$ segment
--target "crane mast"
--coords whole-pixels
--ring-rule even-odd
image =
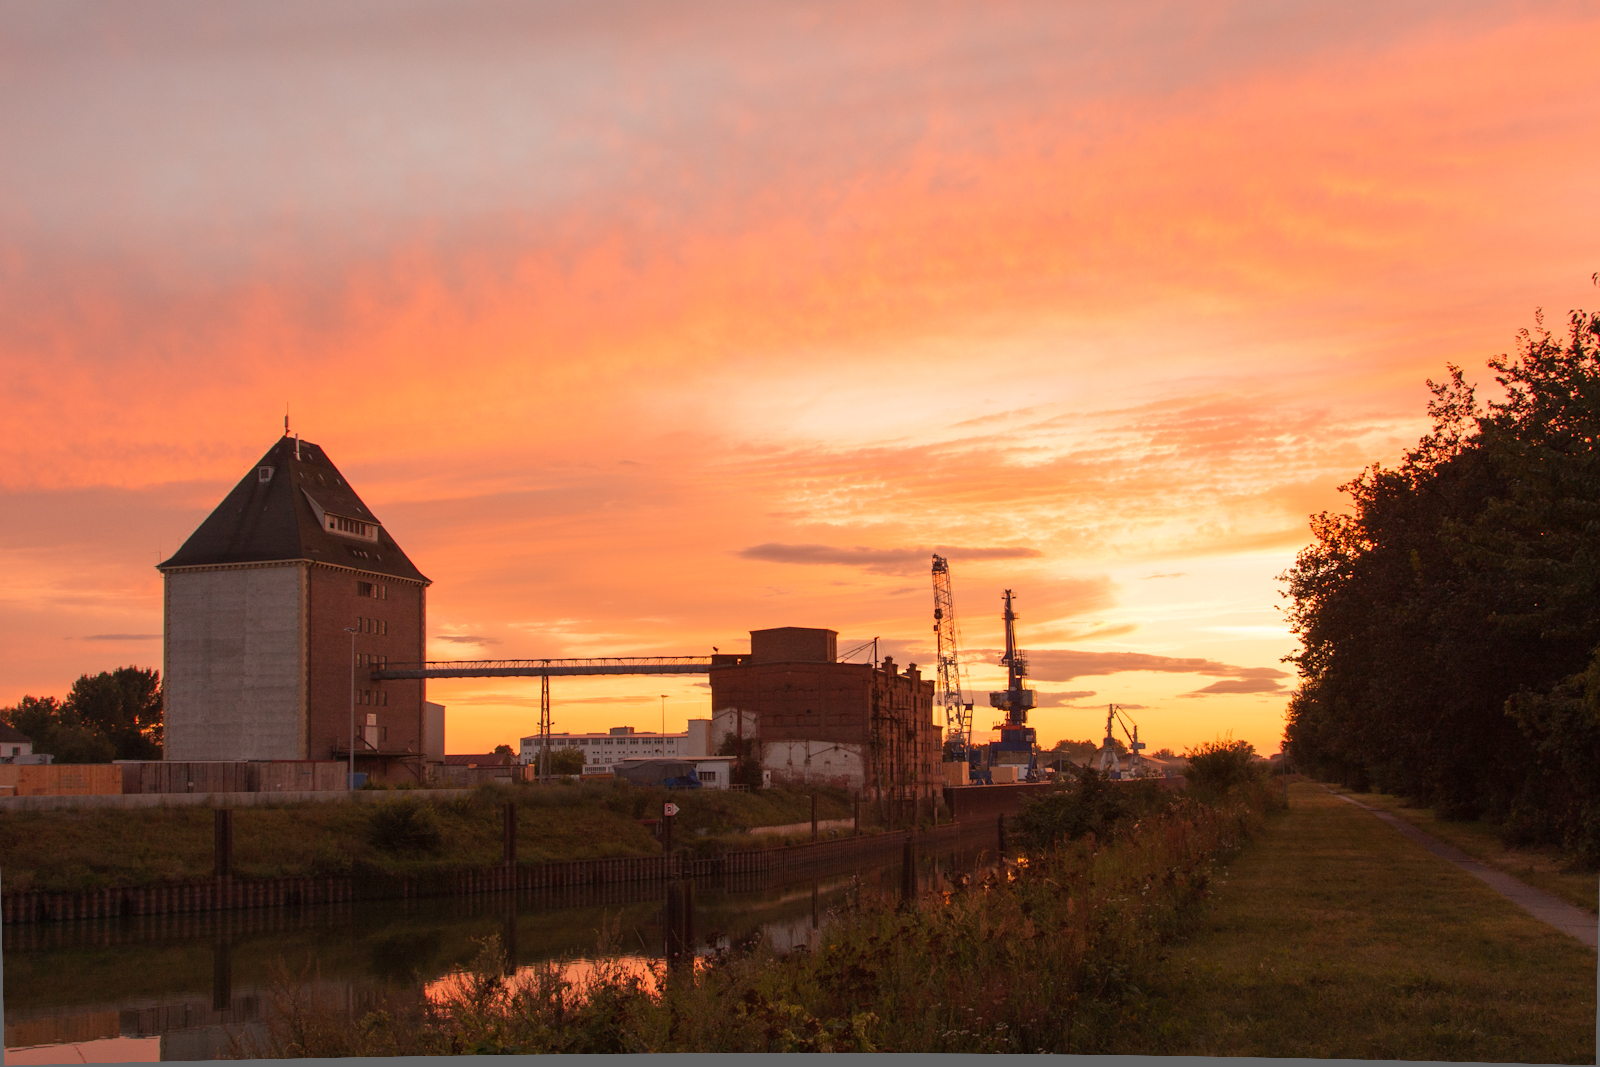
[[[989,693],[991,706],[1005,712],[1005,719],[995,727],[1000,733],[1000,740],[989,745],[990,764],[1005,763],[1026,768],[1027,778],[1032,781],[1038,777],[1035,729],[1026,726],[1027,711],[1035,705],[1035,691],[1024,687],[1027,665],[1026,656],[1018,649],[1015,634],[1016,616],[1013,607],[1013,592],[1008,589],[1004,593],[1005,652],[999,663],[1007,668],[1007,690]]]
[[[946,719],[946,758],[959,762],[967,760],[971,751],[972,705],[964,700],[959,653],[959,634],[954,607],[948,560],[934,553],[932,557],[932,576],[934,596],[934,628],[937,643],[938,687],[936,702],[944,706]]]

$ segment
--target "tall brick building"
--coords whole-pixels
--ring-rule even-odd
[[[934,681],[922,679],[914,663],[902,672],[890,657],[881,664],[836,662],[836,631],[786,627],[751,632],[751,654],[737,665],[711,671],[713,752],[731,734],[758,741],[763,767],[775,781],[817,781],[862,790],[867,797],[884,803],[922,801],[936,795],[943,782],[935,776],[942,757],[941,732],[933,717]]]
[[[172,557],[157,566],[164,576],[165,759],[178,760],[345,759],[351,746],[351,704],[354,691],[356,769],[383,778],[423,778],[424,684],[421,680],[372,682],[368,675],[374,665],[423,660],[427,578],[420,573],[319,446],[284,436],[263,456]]]

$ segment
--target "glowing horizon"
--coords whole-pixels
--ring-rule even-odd
[[[1275,579],[1308,539],[1307,515],[1343,506],[1335,488],[1372,462],[1393,463],[1425,428],[1426,381],[1456,362],[1475,380],[1535,314],[1595,303],[1596,50],[1600,19],[1585,5],[1347,5],[1319,10],[1145,3],[1085,11],[1043,3],[787,7],[518,4],[481,0],[449,7],[422,3],[226,7],[198,20],[169,5],[8,4],[0,182],[0,335],[12,444],[0,466],[0,554],[12,579],[0,602],[0,704],[65,691],[80,673],[160,662],[161,582],[155,570],[280,432],[286,404],[295,430],[321,445],[428,577],[430,658],[616,655],[744,649],[749,629],[795,624],[839,630],[841,648],[875,637],[898,662],[933,663],[928,552],[950,546],[957,608],[970,654],[999,646],[999,590],[1014,588],[1043,706],[1030,717],[1042,740],[1099,738],[1106,702],[1129,705],[1152,751],[1232,735],[1276,752],[1291,677]],[[671,728],[711,710],[691,679],[557,679],[556,729],[658,726],[663,692]],[[452,752],[483,751],[535,731],[537,683],[433,682]],[[982,694],[1000,674],[992,656],[972,668]]]

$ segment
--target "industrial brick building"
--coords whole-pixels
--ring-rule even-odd
[[[421,574],[319,446],[285,435],[263,456],[171,558],[158,565],[165,582],[164,639],[165,759],[182,761],[347,759],[351,746],[351,711],[354,697],[356,770],[384,779],[423,779],[428,756],[442,761],[442,723],[425,722],[423,680],[371,681],[370,670],[387,662],[424,660],[427,578]],[[442,708],[431,704],[429,718],[442,718]],[[424,751],[435,740],[441,752]]]
[[[863,796],[887,806],[927,803],[940,791],[941,732],[933,717],[934,681],[922,678],[914,663],[903,671],[887,656],[881,664],[837,662],[835,630],[786,627],[751,632],[751,654],[736,665],[710,671],[713,713],[712,750],[718,752],[728,737],[756,741],[762,766],[774,782],[823,782],[863,791]]]

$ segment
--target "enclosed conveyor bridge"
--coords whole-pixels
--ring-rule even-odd
[[[370,672],[371,680],[488,677],[538,677],[612,675],[670,675],[703,674],[719,668],[739,666],[750,658],[743,654],[715,654],[706,656],[615,657],[499,660],[457,660],[391,663]]]

